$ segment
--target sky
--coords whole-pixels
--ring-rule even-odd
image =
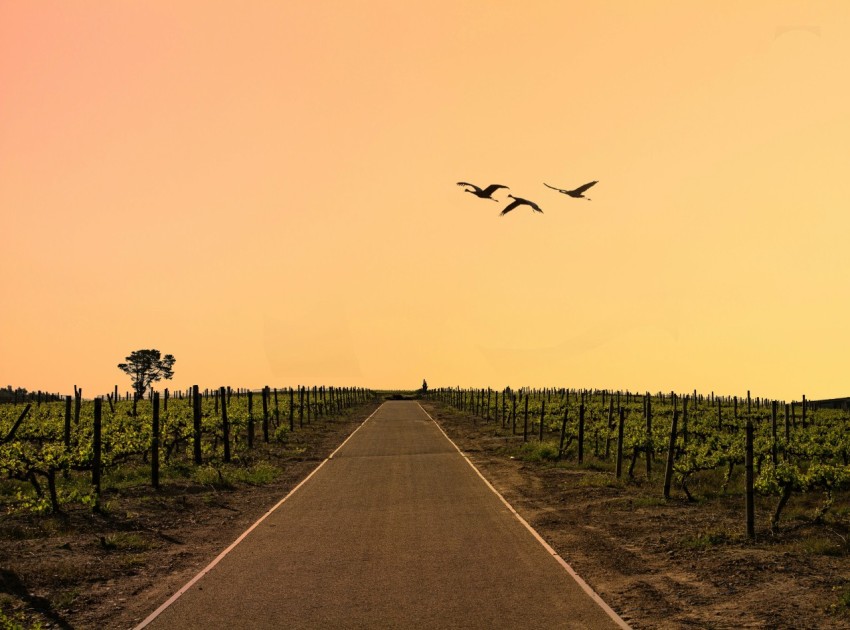
[[[92,395],[131,386],[117,365],[134,350],[152,348],[175,355],[174,378],[157,387],[282,387],[306,384],[414,389],[426,378],[430,387],[571,387],[742,394],[789,400],[849,396],[850,179],[846,171],[850,131],[850,4],[843,2],[739,2],[398,0],[77,2],[0,0],[0,384],[68,393],[77,385]],[[488,201],[463,192],[460,182],[508,185]],[[542,185],[571,188],[596,180],[587,200],[567,197]],[[499,217],[511,194],[537,202],[543,214],[522,207]]]

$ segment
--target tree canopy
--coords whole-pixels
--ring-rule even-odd
[[[167,354],[163,357],[158,349],[143,349],[134,351],[125,358],[126,363],[119,363],[117,367],[130,376],[132,381],[134,390],[138,397],[142,397],[153,383],[162,379],[171,379],[173,375],[173,366],[176,360],[173,355]]]

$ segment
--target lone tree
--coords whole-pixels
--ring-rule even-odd
[[[134,389],[138,398],[143,397],[147,389],[153,383],[162,379],[171,379],[173,375],[172,367],[175,362],[174,356],[169,354],[162,357],[160,351],[155,349],[145,349],[132,352],[126,359],[126,363],[121,363],[116,366],[131,377]]]

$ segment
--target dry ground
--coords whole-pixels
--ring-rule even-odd
[[[426,409],[491,482],[601,596],[635,628],[850,628],[850,509],[846,495],[838,500],[825,524],[813,525],[810,518],[818,497],[794,497],[786,509],[784,527],[776,537],[763,530],[771,505],[759,503],[759,534],[753,543],[743,536],[743,497],[735,491],[690,503],[680,497],[663,502],[659,480],[616,481],[607,464],[532,462],[534,442],[523,450],[522,439],[496,426],[425,402]],[[170,481],[160,493],[141,485],[107,493],[107,513],[98,516],[81,507],[70,511],[66,520],[43,516],[3,515],[0,524],[0,612],[0,628],[40,624],[54,628],[129,628],[136,624],[207,564],[326,457],[374,409],[374,405],[344,419],[315,424],[296,434],[294,448],[271,458],[284,472],[273,482],[263,485],[236,484],[230,489],[186,481]],[[707,496],[709,489],[696,486],[698,498]]]
[[[294,431],[286,448],[269,448],[264,457],[283,472],[272,482],[258,485],[238,482],[227,488],[217,484],[214,475],[203,484],[189,479],[164,481],[162,490],[156,493],[147,484],[104,491],[105,514],[95,514],[81,506],[69,509],[66,520],[48,516],[2,514],[0,526],[0,630],[17,627],[127,629],[137,624],[195,575],[305,477],[343,441],[378,405],[372,404],[337,418],[319,420]]]
[[[531,461],[538,441],[535,436],[523,450],[521,436],[511,436],[511,430],[457,413],[443,406],[424,403],[425,408],[489,480],[583,578],[634,628],[795,628],[850,628],[850,497],[844,495],[835,503],[824,524],[814,525],[811,517],[822,498],[794,496],[784,510],[782,527],[775,537],[766,530],[774,501],[757,501],[757,540],[745,539],[744,493],[730,485],[728,493],[720,493],[715,480],[696,487],[695,502],[688,502],[680,491],[668,502],[663,500],[663,462],[656,462],[654,479],[648,482],[636,468],[634,480],[617,482],[610,465],[589,456],[581,468],[573,460],[562,463]]]

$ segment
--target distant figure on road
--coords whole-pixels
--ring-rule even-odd
[[[424,378],[423,380],[422,387],[422,391],[423,393],[427,393],[428,387],[427,382]]]

